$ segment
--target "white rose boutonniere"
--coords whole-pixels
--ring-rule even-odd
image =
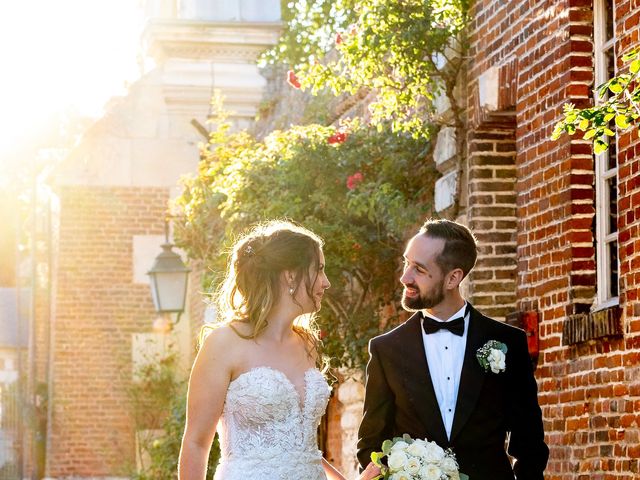
[[[490,340],[482,347],[478,349],[476,355],[479,362],[486,372],[491,370],[495,374],[505,371],[506,367],[506,355],[508,348],[504,343],[494,340]]]

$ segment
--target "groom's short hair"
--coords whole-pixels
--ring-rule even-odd
[[[423,234],[433,238],[443,239],[445,243],[444,248],[440,255],[436,259],[437,264],[445,274],[456,268],[460,268],[463,272],[465,277],[473,268],[476,262],[478,249],[476,240],[472,232],[465,226],[456,222],[444,219],[428,219],[420,229],[419,234]]]

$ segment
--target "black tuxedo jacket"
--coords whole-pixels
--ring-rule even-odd
[[[526,335],[522,330],[488,318],[471,307],[466,346],[451,436],[448,440],[430,376],[421,333],[421,314],[417,313],[397,328],[370,341],[363,418],[359,429],[358,460],[363,468],[370,462],[370,453],[381,450],[382,441],[407,433],[414,439],[423,438],[437,442],[442,448],[452,448],[460,467],[460,472],[467,474],[473,480],[542,480],[549,453],[545,443],[541,412],[537,398],[537,387],[527,349]],[[496,340],[507,345],[506,370],[500,373],[485,372],[476,358],[476,351],[490,340]],[[505,449],[508,439],[508,453],[516,460],[513,468]]]

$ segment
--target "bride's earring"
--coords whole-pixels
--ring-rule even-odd
[[[289,289],[289,293],[292,297],[294,294],[294,289],[291,285]]]

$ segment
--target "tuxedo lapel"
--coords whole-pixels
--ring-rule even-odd
[[[463,364],[461,374],[455,413],[452,428],[450,441],[453,442],[455,438],[469,418],[477,402],[485,377],[484,372],[476,357],[476,352],[485,342],[482,326],[482,315],[472,307],[470,311],[469,327],[468,331]]]
[[[424,426],[427,433],[427,440],[434,441],[445,448],[448,444],[446,432],[435,393],[424,348],[421,325],[421,316],[418,312],[408,320],[406,339],[402,342],[405,346],[399,354],[404,356],[404,378],[405,390],[414,406],[418,415]]]

